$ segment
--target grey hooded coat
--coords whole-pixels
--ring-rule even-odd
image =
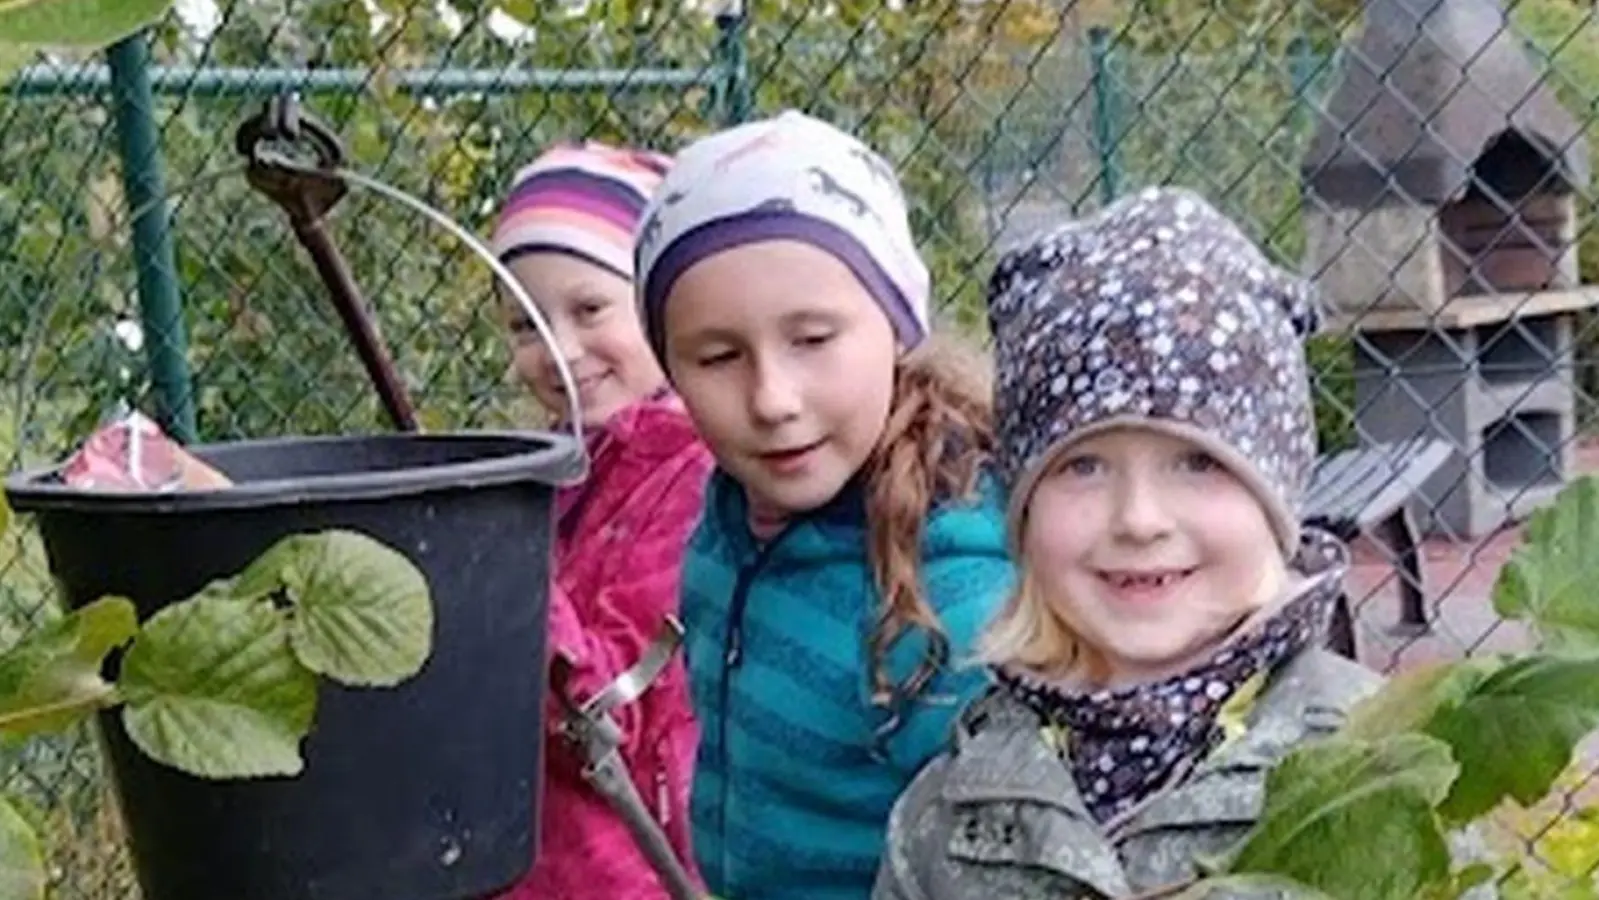
[[[1254,823],[1261,808],[1266,772],[1296,744],[1336,731],[1353,705],[1382,685],[1380,675],[1318,648],[1296,655],[1268,681],[1242,717],[1242,730],[1197,764],[1185,779],[1152,795],[1129,814],[1102,826],[1087,811],[1070,771],[1036,712],[999,690],[974,704],[960,719],[953,749],[927,766],[897,802],[890,819],[887,849],[872,900],[1092,900],[1130,897],[1195,878],[1195,858],[1219,853],[1236,844]]]

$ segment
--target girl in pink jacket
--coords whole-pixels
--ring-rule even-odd
[[[578,389],[591,466],[588,478],[558,495],[549,646],[572,667],[567,690],[580,701],[594,695],[640,659],[668,614],[676,614],[682,551],[701,510],[703,487],[713,462],[654,360],[633,303],[632,235],[641,212],[671,162],[665,156],[591,143],[555,147],[519,173],[493,234],[492,246],[547,318]],[[669,896],[623,821],[581,776],[584,760],[557,731],[564,709],[552,695],[547,707],[546,765],[539,856],[533,870],[500,900],[555,900],[608,897],[648,900]],[[685,809],[696,736],[680,659],[637,700],[613,713],[623,732],[622,755],[637,787],[682,860],[692,870]],[[553,356],[524,314],[505,303],[516,374],[554,417],[567,416],[568,400]]]

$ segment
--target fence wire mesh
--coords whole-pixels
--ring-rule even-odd
[[[452,0],[185,0],[148,39],[157,157],[131,159],[114,76],[92,58],[43,58],[0,96],[0,327],[8,387],[0,396],[0,443],[14,467],[58,459],[121,400],[151,410],[185,389],[201,440],[385,429],[381,410],[282,214],[243,181],[231,134],[268,96],[292,88],[343,137],[354,166],[416,194],[483,234],[512,172],[552,140],[585,136],[666,148],[745,117],[799,106],[854,130],[899,166],[943,309],[953,327],[982,332],[982,281],[1003,245],[1150,184],[1186,184],[1215,201],[1284,264],[1320,277],[1331,325],[1311,341],[1325,454],[1428,436],[1447,443],[1447,460],[1412,500],[1425,627],[1396,628],[1408,578],[1380,521],[1359,538],[1351,592],[1362,659],[1383,670],[1519,646],[1526,636],[1495,617],[1489,591],[1527,509],[1570,475],[1599,469],[1599,444],[1588,443],[1599,332],[1584,285],[1599,281],[1593,184],[1586,143],[1599,125],[1599,20],[1583,0],[1520,0],[1505,11],[1488,0],[1029,0],[752,0],[738,19],[698,4],[637,0],[554,4]],[[535,413],[505,376],[508,358],[485,269],[441,232],[389,201],[356,192],[338,207],[331,224],[431,429],[528,422]],[[56,856],[54,896],[98,900],[136,895],[95,744],[90,734],[3,750],[11,786],[38,807]],[[1509,899],[1599,897],[1599,814],[1593,753],[1579,756],[1554,803],[1500,815],[1494,833]],[[0,640],[53,612],[50,577],[35,535],[20,528],[0,550]],[[141,264],[146,281],[171,276],[181,301],[181,379],[151,369],[146,343],[177,340],[141,318]],[[165,175],[173,266],[131,228],[124,181]],[[1332,506],[1359,486],[1328,471]]]

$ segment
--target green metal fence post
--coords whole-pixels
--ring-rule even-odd
[[[748,79],[748,66],[745,42],[746,19],[742,3],[735,0],[725,4],[714,20],[719,33],[716,45],[717,64],[720,74],[720,112],[723,124],[729,126],[741,123],[749,117],[752,104]]]
[[[1116,142],[1116,106],[1111,72],[1112,36],[1110,29],[1097,25],[1089,30],[1089,45],[1092,70],[1092,86],[1094,94],[1094,131],[1096,148],[1100,158],[1100,176],[1099,183],[1102,199],[1107,204],[1115,200],[1119,193],[1120,174]]]
[[[145,33],[134,34],[112,46],[107,53],[111,84],[111,104],[115,120],[126,206],[137,214],[131,223],[144,342],[158,406],[156,418],[175,439],[187,443],[196,440],[195,409],[173,243],[165,197],[163,164],[153,112],[153,97],[148,72],[149,55]]]
[[[1292,90],[1293,115],[1292,124],[1296,131],[1302,131],[1309,123],[1310,99],[1309,94],[1316,75],[1318,61],[1311,42],[1306,36],[1300,35],[1290,41],[1287,48],[1287,58]]]

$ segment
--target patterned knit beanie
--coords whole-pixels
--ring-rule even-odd
[[[683,150],[646,213],[637,241],[637,269],[642,317],[653,348],[664,363],[663,305],[676,280],[694,264],[719,252],[747,244],[780,239],[803,241],[832,255],[849,268],[885,312],[906,350],[920,343],[928,333],[929,273],[915,246],[900,185],[891,165],[861,142],[830,125],[793,110],[704,137]]]
[[[671,163],[670,158],[644,150],[617,148],[596,142],[557,145],[517,173],[491,238],[491,249],[505,264],[522,255],[537,252],[567,253],[599,265],[630,281],[633,277],[632,237],[643,210]]]
[[[1297,509],[1315,458],[1315,429],[1306,360],[1300,338],[1315,322],[1312,292],[1306,281],[1273,266],[1236,226],[1192,191],[1152,188],[1006,254],[997,267],[989,289],[989,315],[996,346],[996,410],[1001,472],[1012,492],[1011,525],[1014,539],[1036,482],[1065,447],[1108,428],[1131,423],[1155,427],[1202,445],[1240,478],[1262,502],[1286,555],[1298,549]]]

